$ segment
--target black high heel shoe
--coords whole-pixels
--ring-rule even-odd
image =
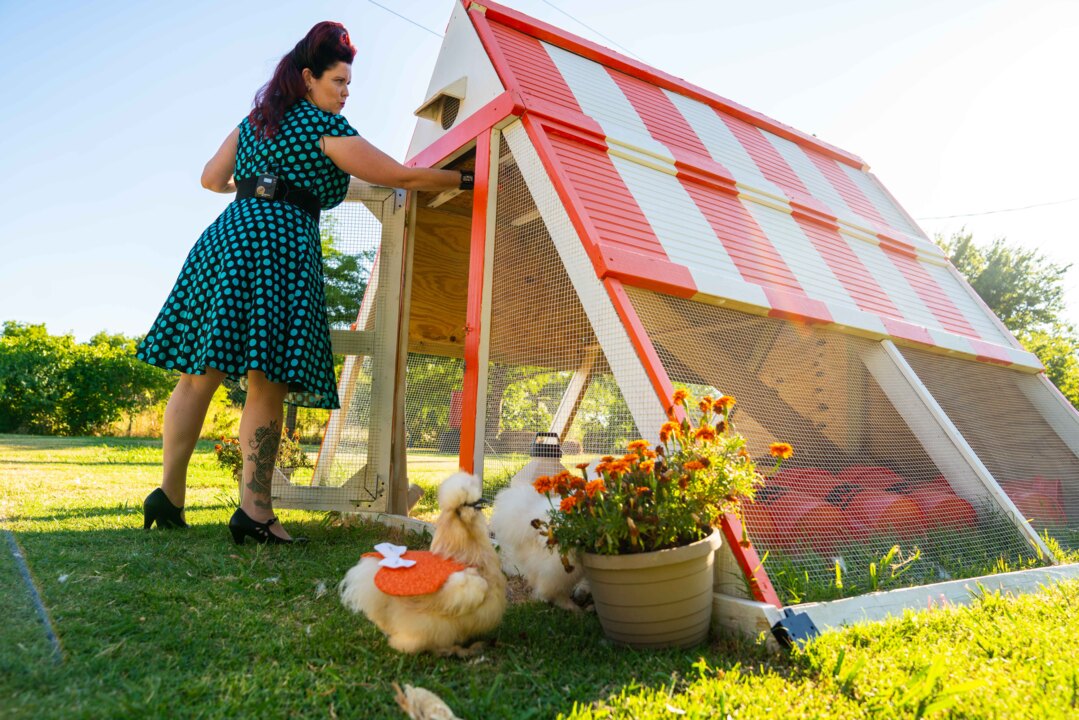
[[[264,523],[253,520],[244,510],[238,508],[230,519],[228,526],[234,541],[237,545],[242,545],[247,537],[251,537],[257,544],[303,544],[307,543],[307,538],[300,537],[289,539],[284,539],[270,532],[270,526],[279,521],[276,517],[272,517]]]
[[[155,521],[159,529],[173,528],[186,529],[188,525],[181,515],[183,508],[174,506],[161,488],[156,488],[144,501],[144,529],[150,529]]]

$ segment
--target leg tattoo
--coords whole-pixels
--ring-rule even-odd
[[[253,452],[246,458],[254,467],[251,479],[246,487],[253,493],[255,506],[266,509],[272,508],[269,499],[273,472],[276,462],[280,440],[281,425],[276,421],[271,421],[268,426],[255,428],[254,438],[250,443]],[[259,496],[267,498],[262,501]]]

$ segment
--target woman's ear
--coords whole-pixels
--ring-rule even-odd
[[[306,87],[309,92],[316,79],[313,74],[310,68],[302,68],[301,74]]]

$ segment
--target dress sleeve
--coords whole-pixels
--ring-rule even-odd
[[[348,137],[360,135],[349,123],[343,116],[339,115],[333,115],[328,119],[324,128],[323,135],[335,137]]]

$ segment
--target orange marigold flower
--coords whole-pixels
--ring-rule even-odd
[[[683,404],[686,400],[688,396],[688,391],[682,389],[678,389],[673,393],[672,400],[673,404]]]
[[[683,467],[687,470],[693,471],[702,470],[706,467],[705,464],[698,460],[692,460],[685,463]]]
[[[787,443],[778,442],[770,444],[769,451],[772,456],[784,460],[790,458],[793,454],[793,447]]]
[[[651,492],[651,488],[647,486],[638,486],[636,489],[636,493],[638,496],[647,494]]]
[[[679,478],[678,484],[680,489],[684,490],[688,487],[689,477],[684,475]]]
[[[694,433],[694,437],[696,440],[709,441],[716,439],[716,431],[713,426],[706,424],[702,424]]]
[[[646,473],[651,473],[654,467],[654,461],[650,460],[646,460],[641,462],[639,466],[642,471]]]
[[[584,463],[579,463],[574,466],[578,469],[583,470],[587,470],[589,466],[589,462],[582,462]]]
[[[649,449],[648,449],[644,451],[644,456],[647,458],[653,459],[657,457],[657,452]]]
[[[601,462],[608,463],[613,462],[614,458],[615,457],[608,455],[601,457]]]
[[[749,453],[744,446],[738,449],[737,456],[747,460],[752,459]]]
[[[698,405],[702,413],[708,413],[712,410],[714,399],[706,395],[699,401]]]
[[[723,395],[714,402],[714,406],[717,411],[723,410],[723,411],[727,410],[737,402],[733,396]]]
[[[638,439],[628,443],[627,448],[630,452],[634,452],[640,450],[646,450],[650,445],[647,441],[642,439]]]
[[[669,435],[681,436],[681,423],[672,420],[664,423],[660,430],[661,434],[666,433]]]
[[[216,452],[221,452],[223,448],[221,444],[216,444],[214,448]]]
[[[552,478],[548,476],[539,476],[533,483],[533,487],[539,494],[546,494],[552,491],[554,484]]]
[[[578,502],[576,496],[571,495],[562,499],[560,506],[560,510],[563,512],[571,512]]]
[[[590,498],[594,496],[598,492],[604,492],[606,489],[604,482],[598,479],[588,482],[585,488],[586,495]]]
[[[575,490],[584,488],[586,484],[586,480],[580,477],[574,476],[569,482],[569,486],[571,490]]]
[[[721,420],[716,425],[716,429],[717,433],[725,433],[728,429],[728,422]]]

